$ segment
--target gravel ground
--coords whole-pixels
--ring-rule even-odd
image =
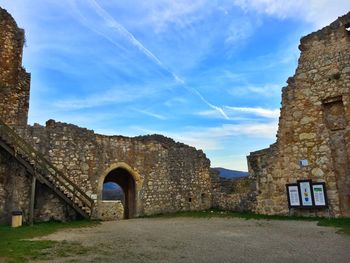
[[[148,219],[137,219],[109,222],[104,222],[99,226],[92,228],[73,229],[61,231],[43,238],[47,240],[65,241],[73,241],[89,248],[88,252],[72,257],[60,258],[46,262],[197,262],[324,262],[350,262],[350,236],[336,233],[337,229],[330,227],[318,227],[315,222],[294,221],[254,220],[215,218],[206,219],[188,218],[150,218]]]

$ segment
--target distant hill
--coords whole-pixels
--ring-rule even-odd
[[[110,190],[103,190],[102,197],[103,200],[124,200],[124,194],[122,190],[120,189],[114,189]]]
[[[105,183],[103,187],[103,191],[102,196],[103,200],[124,200],[124,193],[121,187],[117,184],[113,182],[107,182],[109,183]]]
[[[232,170],[220,167],[215,167],[211,169],[218,171],[220,176],[225,178],[232,179],[242,177],[248,176],[249,174],[250,173],[241,171],[233,170]]]

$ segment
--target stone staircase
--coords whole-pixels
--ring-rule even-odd
[[[8,126],[0,119],[0,146],[8,152],[22,164],[30,174],[42,183],[46,185],[51,189],[77,212],[86,219],[91,217],[94,202],[90,197],[65,175],[61,172],[39,152],[23,139],[12,129]]]

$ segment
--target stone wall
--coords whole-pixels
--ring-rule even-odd
[[[19,165],[17,161],[1,148],[0,149],[0,224],[9,223],[11,219],[11,214],[13,210],[22,210],[24,213],[24,217],[25,221],[28,215],[30,189],[28,187],[31,181],[26,175],[24,168],[20,165]]]
[[[211,207],[211,197],[210,162],[202,151],[196,149],[180,143],[176,143],[171,139],[159,135],[145,136],[131,138],[120,136],[107,136],[96,134],[92,131],[68,124],[61,123],[50,120],[45,127],[39,125],[29,126],[27,130],[27,140],[46,156],[56,167],[67,175],[90,196],[96,200],[96,207],[97,211],[102,197],[102,187],[104,178],[112,171],[119,168],[126,168],[131,175],[138,175],[133,178],[136,184],[136,208],[134,216],[171,212],[183,210],[196,210],[207,209]]]
[[[0,147],[0,224],[9,224],[11,221],[11,215],[12,211],[19,210],[23,212],[23,218],[24,222],[28,222],[29,218],[29,208],[30,202],[31,182],[32,178],[18,161],[4,150]],[[52,190],[43,185],[37,181],[35,206],[34,211],[36,221],[59,220],[76,219],[77,215],[72,209],[59,198],[55,194]]]
[[[25,39],[23,29],[19,29],[15,21],[8,12],[0,7],[0,86],[0,117],[9,125],[16,127],[26,127],[29,105],[30,76],[22,67],[22,56],[23,46]]]
[[[49,188],[45,185],[37,181],[35,198],[34,211],[34,219],[36,222],[43,221],[55,220],[60,221],[72,220],[80,218],[76,211],[71,208],[67,203],[60,198]],[[28,184],[27,187],[30,192],[29,186]]]
[[[330,213],[334,216],[350,216],[350,113],[350,12],[328,26],[301,39],[300,47],[301,53],[297,69],[294,76],[288,79],[288,86],[282,89],[282,105],[276,144],[267,149],[252,153],[248,156],[249,172],[257,180],[257,203],[256,212],[266,214],[288,214],[288,207],[285,183],[294,183],[300,179],[311,179],[317,182],[326,182],[330,206]],[[298,214],[323,216],[328,213],[324,210],[308,210],[298,211]],[[299,166],[299,160],[308,160],[308,165],[304,167]]]
[[[122,202],[118,200],[116,201],[99,201],[98,205],[99,209],[94,212],[98,213],[95,217],[100,219],[106,221],[120,220],[124,218],[124,207]]]
[[[256,188],[255,179],[249,176],[240,178],[229,179],[225,178],[219,176],[217,172],[212,171],[212,192],[213,198],[212,207],[217,209],[233,211],[240,212],[250,212],[255,210],[256,202]]]

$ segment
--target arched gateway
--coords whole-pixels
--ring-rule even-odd
[[[128,165],[124,163],[118,163],[111,166],[104,174],[100,179],[98,187],[99,189],[99,201],[103,201],[103,185],[110,183],[114,183],[118,185],[122,189],[124,196],[123,200],[124,214],[125,219],[133,218],[137,213],[137,193],[139,188],[138,186],[140,183],[140,176]]]

